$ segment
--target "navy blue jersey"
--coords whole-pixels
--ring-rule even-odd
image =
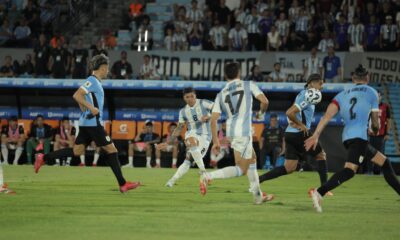
[[[360,138],[368,141],[367,133],[369,121],[370,113],[372,111],[379,111],[379,105],[378,94],[376,90],[371,87],[367,85],[355,85],[350,88],[341,92],[334,98],[332,102],[338,106],[340,115],[343,119],[344,123],[344,129],[342,135],[342,140],[343,142],[349,139]]]
[[[93,105],[94,107],[98,108],[99,112],[100,113],[96,116],[91,116],[91,113],[89,109],[82,113],[79,120],[79,126],[94,126],[103,125],[103,118],[104,96],[104,91],[100,81],[94,76],[89,76],[87,80],[81,87],[86,93],[85,97],[86,101]]]

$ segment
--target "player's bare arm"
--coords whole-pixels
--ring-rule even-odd
[[[296,114],[300,112],[300,110],[296,105],[293,105],[286,111],[286,115],[290,121],[289,120],[289,124],[293,127],[298,129],[304,132],[304,134],[308,134],[308,130],[306,126],[299,120],[296,118]]]
[[[332,118],[336,115],[339,110],[337,106],[337,105],[331,103],[328,107],[326,112],[319,122],[317,127],[314,133],[310,138],[306,139],[305,144],[305,148],[307,151],[312,148],[315,150],[318,142],[319,137],[323,130]]]
[[[379,131],[380,127],[379,115],[379,111],[375,111],[371,112],[371,123],[372,121],[371,127],[374,134],[375,135],[377,135]]]
[[[174,130],[171,135],[170,139],[167,141],[157,145],[157,148],[161,150],[166,149],[169,145],[173,145],[176,141],[177,137],[180,136],[181,133],[186,124],[187,123],[178,123],[177,127]]]
[[[268,108],[269,104],[269,102],[266,96],[264,95],[266,94],[259,94],[256,98],[260,103],[260,111],[262,114],[266,112]]]
[[[220,151],[220,144],[218,136],[217,122],[220,117],[220,113],[214,112],[213,112],[211,116],[211,125],[212,139],[213,143],[212,150],[215,154],[218,154]]]
[[[93,105],[86,101],[85,97],[86,93],[84,89],[80,88],[74,93],[73,97],[74,99],[77,103],[78,103],[80,108],[82,111],[86,111],[86,109],[89,109],[93,115],[97,115],[99,112],[99,110],[93,106]]]

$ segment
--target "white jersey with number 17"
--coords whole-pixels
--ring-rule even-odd
[[[248,81],[243,81],[239,79],[235,79],[227,83],[227,84],[218,94],[215,100],[214,106],[212,112],[221,113],[226,113],[227,117],[226,124],[226,133],[228,137],[252,137],[252,110],[253,96],[255,97],[263,93],[262,92],[257,85],[252,82]]]

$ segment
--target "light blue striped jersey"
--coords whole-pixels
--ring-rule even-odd
[[[104,96],[104,91],[100,81],[94,75],[88,77],[86,81],[81,87],[86,93],[85,97],[86,101],[91,104],[99,110],[99,114],[94,117],[90,118],[91,111],[87,109],[85,112],[82,112],[79,121],[79,126],[104,126],[103,119]]]
[[[296,119],[297,119],[304,124],[307,128],[308,129],[310,129],[313,118],[314,117],[315,105],[308,103],[305,99],[305,94],[307,90],[305,89],[300,92],[296,97],[294,104],[299,110],[299,111],[296,115]],[[289,124],[288,124],[287,129],[286,127],[286,132],[291,132],[296,133],[302,131],[298,129],[293,127]],[[290,119],[288,119],[288,122],[291,123]]]
[[[253,96],[256,97],[262,93],[262,92],[257,85],[250,81],[243,81],[239,79],[235,79],[227,83],[225,87],[219,92],[216,98],[215,103],[213,108],[213,112],[220,113],[226,113],[227,117],[226,124],[226,132],[228,137],[252,137],[252,110]]]
[[[377,91],[371,87],[367,85],[363,84],[358,84],[360,85],[355,85],[350,88],[339,93],[332,101],[332,103],[338,106],[340,115],[343,119],[344,123],[344,128],[342,134],[342,140],[343,142],[349,139],[358,138],[369,140],[367,135],[370,113],[371,111],[375,111],[379,112],[379,101]]]
[[[187,123],[187,130],[186,135],[192,134],[194,133],[201,136],[204,136],[211,140],[211,130],[210,121],[202,122],[201,120],[203,116],[209,116],[213,106],[213,102],[203,99],[197,99],[195,104],[192,108],[188,105],[181,109],[179,113],[179,123]]]

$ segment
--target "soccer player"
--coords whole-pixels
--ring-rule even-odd
[[[374,148],[369,144],[367,135],[369,118],[372,117],[372,129],[376,134],[379,130],[379,104],[377,91],[367,85],[369,80],[368,71],[360,64],[352,76],[354,85],[350,88],[339,93],[332,101],[328,107],[325,114],[319,123],[313,135],[305,141],[304,145],[307,150],[317,148],[319,137],[323,130],[330,120],[339,112],[344,121],[344,127],[342,135],[342,140],[344,145],[347,149],[347,159],[344,168],[340,171],[334,174],[327,182],[317,189],[311,189],[309,192],[315,208],[317,212],[322,212],[321,201],[326,193],[352,178],[355,174],[360,164],[367,159],[371,159],[371,161],[381,167],[386,182],[400,195],[400,183],[395,174],[388,158]]]
[[[315,105],[308,102],[305,98],[305,96],[307,89],[313,88],[321,90],[323,86],[323,80],[319,74],[311,74],[307,81],[306,86],[305,84],[306,89],[301,91],[297,96],[293,105],[287,110],[286,114],[290,123],[286,129],[284,137],[285,141],[285,161],[284,166],[277,167],[266,173],[260,176],[260,183],[285,175],[293,173],[297,168],[299,160],[306,153],[303,142],[309,136],[309,132],[314,114],[315,109]],[[327,171],[326,156],[325,152],[319,144],[313,151],[307,151],[307,153],[315,157],[317,164],[317,168],[320,178],[321,185],[327,181]]]
[[[18,121],[16,116],[12,116],[8,121],[8,125],[3,127],[2,129],[1,136],[1,152],[3,157],[3,161],[4,165],[9,165],[8,161],[9,149],[16,149],[14,159],[12,164],[17,165],[19,159],[22,154],[25,140],[24,130],[22,126],[18,126]]]
[[[252,145],[252,114],[253,96],[257,98],[261,103],[260,110],[256,116],[264,115],[268,106],[268,101],[263,93],[253,82],[240,80],[240,65],[236,62],[226,64],[224,68],[225,77],[228,82],[224,88],[217,95],[212,112],[211,123],[213,145],[212,150],[216,156],[220,151],[221,147],[217,130],[217,122],[222,113],[226,113],[227,117],[226,124],[226,132],[231,141],[231,145],[234,151],[236,166],[231,166],[208,173],[202,172],[200,176],[200,190],[203,195],[206,194],[208,182],[214,179],[225,179],[235,177],[239,177],[247,174],[250,184],[252,187],[251,191],[253,195],[255,204],[260,204],[273,199],[273,195],[267,195],[261,192],[257,170],[256,162],[257,158]]]
[[[84,154],[86,147],[90,144],[92,140],[107,153],[107,160],[114,174],[118,181],[120,192],[123,193],[140,186],[140,182],[126,182],[123,176],[118,158],[118,152],[115,146],[105,131],[103,125],[104,91],[100,81],[108,76],[109,70],[109,61],[107,56],[100,54],[91,59],[92,74],[80,88],[74,93],[73,97],[78,104],[82,112],[79,121],[79,132],[73,148],[65,148],[45,155],[43,154],[37,154],[35,164],[35,171],[37,174],[41,166],[43,166],[45,161],[73,156],[73,155],[78,156]]]
[[[186,158],[182,164],[180,165],[175,174],[171,179],[169,179],[166,185],[168,187],[172,187],[178,179],[180,179],[190,169],[192,160],[196,163],[201,173],[206,172],[203,159],[207,152],[211,141],[211,130],[209,121],[212,108],[213,102],[203,99],[197,99],[196,93],[193,88],[190,87],[183,90],[183,98],[187,105],[181,109],[179,113],[179,122],[168,142],[161,143],[156,147],[161,150],[162,150],[173,144],[177,137],[181,134],[182,130],[186,124],[187,129],[185,136],[185,142],[187,150]]]

